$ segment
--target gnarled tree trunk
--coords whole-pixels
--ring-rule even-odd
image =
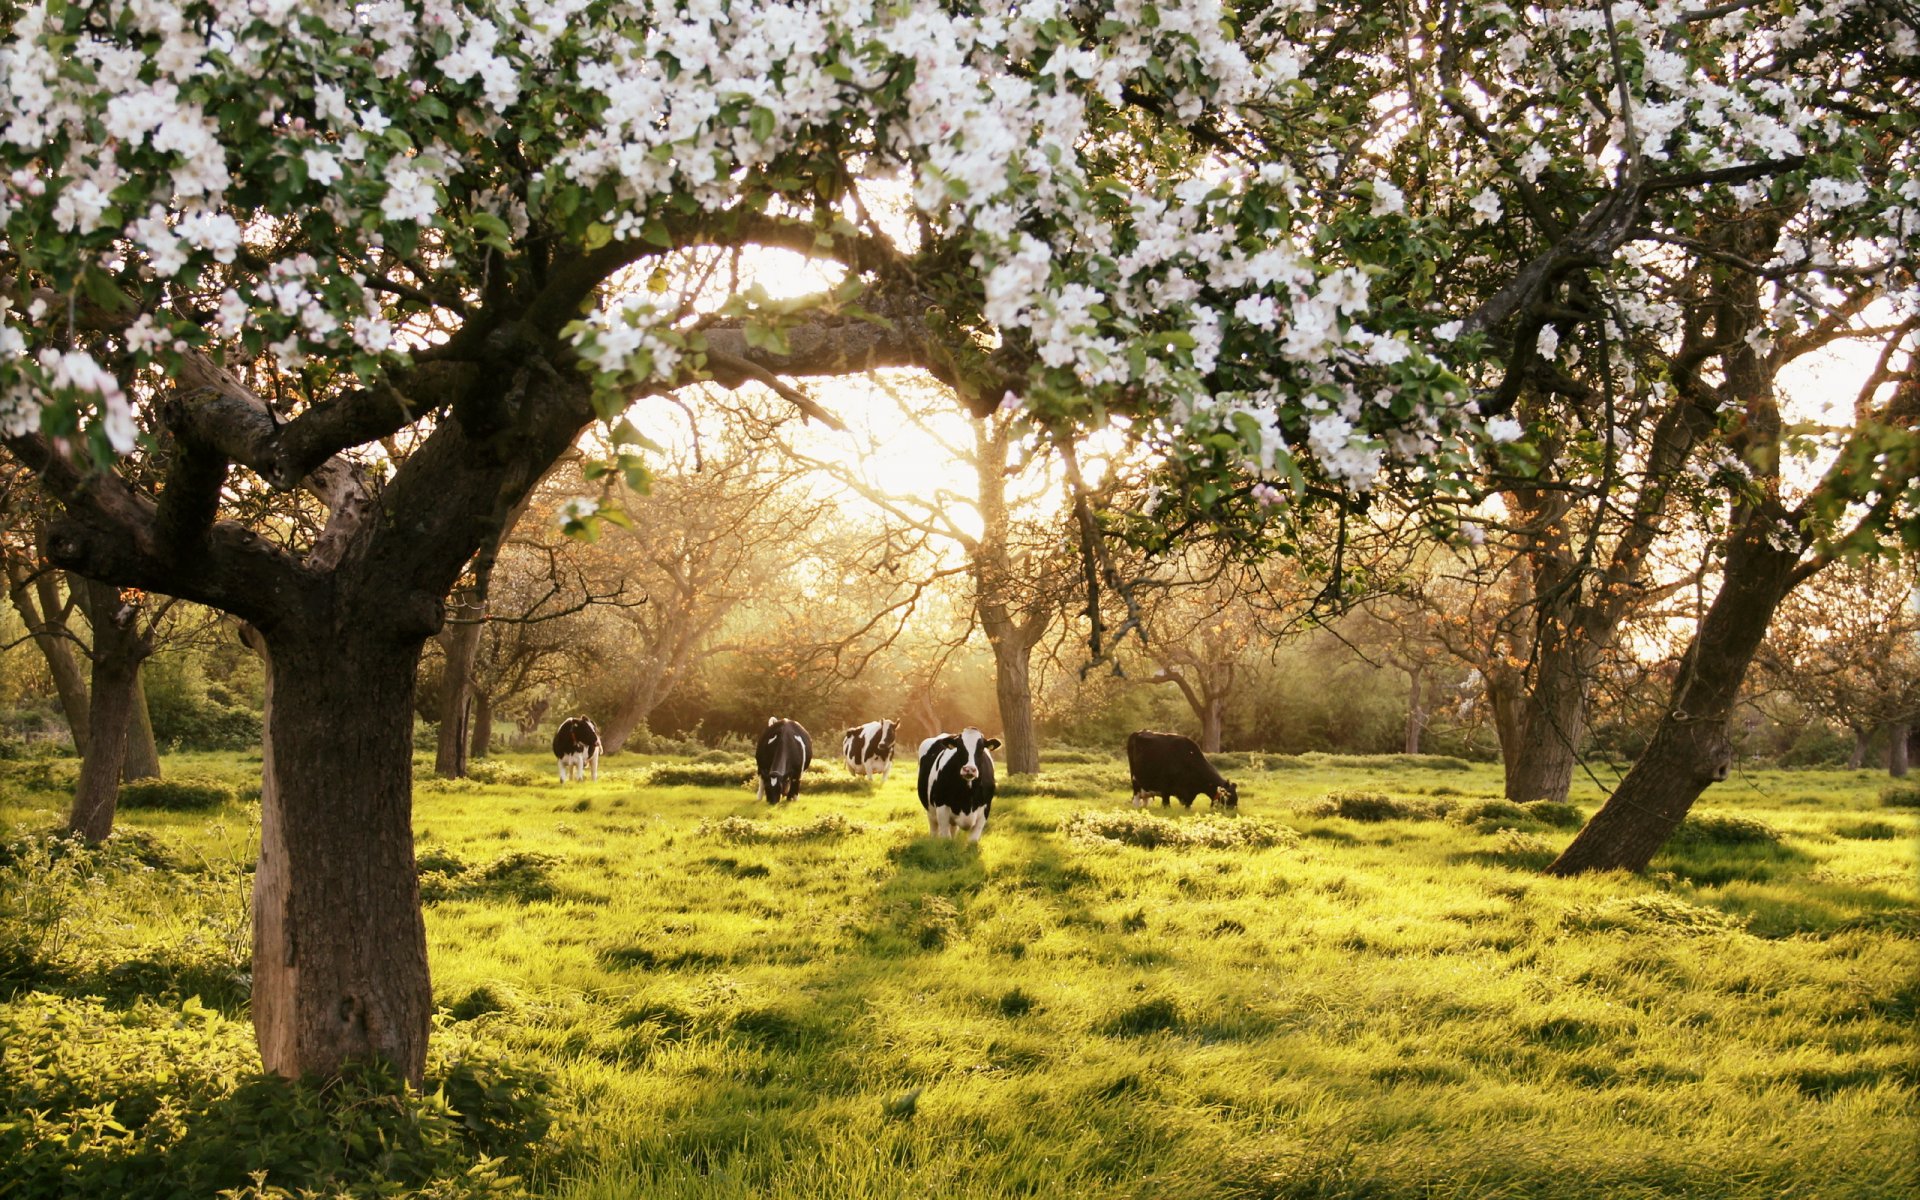
[[[1040,758],[1034,723],[1031,687],[1031,658],[1033,646],[1014,629],[1004,629],[997,636],[990,624],[987,634],[994,653],[996,697],[1002,724],[1001,737],[1003,745],[1000,755],[1010,774],[1034,774],[1040,770]]]
[[[1912,726],[1910,722],[1900,721],[1889,725],[1889,744],[1888,763],[1890,775],[1895,778],[1905,778],[1910,770],[1909,749]]]
[[[473,708],[470,726],[469,756],[474,758],[487,757],[490,752],[493,724],[493,703],[491,694],[476,689],[473,698]]]
[[[76,752],[86,757],[90,725],[87,680],[72,652],[73,641],[61,617],[64,608],[53,572],[44,570],[33,576],[21,563],[7,563],[8,592],[14,606],[46,661],[61,707],[74,740]]]
[[[437,637],[445,655],[440,691],[440,725],[436,746],[435,774],[446,778],[458,778],[466,775],[468,718],[472,673],[477,654],[486,602],[484,593],[475,588],[465,588],[451,606],[452,619]]]
[[[141,662],[137,664],[133,688],[132,708],[121,774],[122,782],[161,777],[162,771],[144,687],[144,655]]]
[[[1422,737],[1427,717],[1424,690],[1424,669],[1416,667],[1408,670],[1409,680],[1409,692],[1408,713],[1403,744],[1403,751],[1412,756],[1420,753]]]
[[[1507,761],[1505,797],[1519,804],[1543,799],[1565,803],[1586,729],[1588,717],[1587,679],[1591,667],[1568,645],[1562,632],[1558,639],[1543,638],[1538,645],[1533,688],[1521,703],[1515,742],[1510,748],[1503,741],[1503,756]]]

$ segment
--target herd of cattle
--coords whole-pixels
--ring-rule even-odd
[[[917,792],[934,836],[954,837],[964,833],[976,844],[984,832],[996,789],[993,756],[1002,743],[971,726],[956,734],[940,733],[919,743]],[[1188,808],[1203,794],[1214,806],[1237,808],[1238,788],[1219,774],[1189,737],[1139,730],[1128,737],[1126,747],[1134,806],[1143,806],[1156,795],[1164,806],[1175,798]],[[812,761],[812,738],[800,723],[786,718],[771,717],[755,743],[757,795],[772,805],[799,795],[802,776]],[[852,775],[886,780],[893,762],[898,722],[880,719],[847,730],[843,738],[843,758]],[[597,777],[601,746],[597,726],[585,716],[564,720],[552,740],[561,783]]]

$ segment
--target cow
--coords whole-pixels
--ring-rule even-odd
[[[796,721],[772,716],[761,733],[756,746],[758,795],[772,805],[798,796],[802,774],[811,763],[811,741],[807,731]]]
[[[928,817],[930,834],[937,836],[956,836],[963,830],[970,831],[969,842],[977,845],[985,829],[996,787],[992,751],[1000,747],[1000,739],[984,737],[978,728],[968,727],[958,734],[938,734],[920,743],[918,761],[918,795]]]
[[[1159,795],[1164,807],[1172,797],[1179,799],[1184,807],[1191,808],[1197,796],[1208,795],[1212,806],[1237,808],[1238,786],[1226,780],[1205,758],[1197,744],[1191,739],[1181,735],[1138,730],[1129,736],[1126,744],[1134,806],[1143,808],[1152,796]]]
[[[601,749],[600,737],[596,726],[588,717],[574,716],[562,721],[551,744],[556,757],[560,781],[563,785],[571,779],[585,781],[590,770],[592,779],[596,781]]]
[[[844,758],[851,775],[869,778],[878,773],[883,783],[889,775],[894,755],[898,721],[892,720],[877,720],[846,730],[843,741]]]

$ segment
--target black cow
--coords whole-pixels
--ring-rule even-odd
[[[895,750],[897,722],[892,720],[876,720],[847,730],[843,739],[843,755],[849,770],[854,775],[869,778],[877,773],[884,783],[890,772]]]
[[[930,833],[937,836],[956,836],[963,830],[970,830],[969,842],[977,844],[984,832],[996,788],[992,750],[1001,747],[1000,739],[984,737],[978,728],[968,727],[959,734],[938,734],[920,744],[918,770],[918,794],[929,819]]]
[[[756,794],[772,804],[798,796],[802,774],[811,763],[811,740],[806,730],[796,721],[774,717],[769,719],[758,740],[756,747],[758,790]]]
[[[1174,797],[1189,809],[1199,795],[1208,795],[1212,805],[1237,809],[1238,786],[1228,781],[1209,763],[1193,740],[1181,735],[1147,731],[1138,731],[1130,735],[1126,744],[1134,806],[1144,806],[1152,796],[1159,795],[1164,806]]]
[[[556,732],[552,744],[552,750],[556,757],[560,782],[565,783],[571,778],[585,782],[590,769],[592,778],[596,781],[601,749],[601,743],[597,728],[591,720],[583,716],[574,716],[563,721]]]

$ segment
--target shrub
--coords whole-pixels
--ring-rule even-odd
[[[737,751],[717,748],[703,751],[693,756],[692,762],[696,764],[714,764],[743,765],[752,763],[752,757]]]
[[[1136,810],[1084,810],[1070,815],[1061,822],[1061,831],[1072,840],[1085,844],[1130,845],[1149,849],[1167,847],[1182,849],[1196,847],[1219,848],[1294,846],[1299,836],[1288,828],[1259,817],[1232,817],[1211,814],[1189,819],[1163,817]]]
[[[1722,813],[1689,813],[1671,839],[1671,844],[1678,846],[1703,845],[1735,845],[1778,844],[1782,838],[1779,832],[1766,822],[1754,818]]]
[[[1374,822],[1393,820],[1429,820],[1441,818],[1449,809],[1445,801],[1437,802],[1390,796],[1382,793],[1354,791],[1329,793],[1318,800],[1303,803],[1297,807],[1305,815],[1319,817],[1335,816],[1357,821]]]
[[[1697,906],[1665,894],[1650,894],[1636,897],[1612,899],[1571,909],[1563,916],[1563,924],[1572,929],[1590,931],[1614,930],[1687,935],[1701,935],[1734,932],[1744,929],[1745,922],[1719,910]]]
[[[1879,797],[1880,805],[1888,807],[1920,807],[1920,783],[1903,783],[1890,786],[1882,790]]]
[[[91,885],[97,884],[97,857],[80,837],[52,834],[41,836],[9,836],[0,847],[0,984],[29,981],[62,963],[77,931],[87,925]]]
[[[233,788],[225,782],[207,777],[184,776],[171,779],[144,779],[122,784],[119,790],[119,807],[126,809],[151,809],[173,811],[200,811],[216,808],[233,802],[236,798]]]
[[[799,824],[784,825],[737,816],[717,820],[703,819],[698,826],[698,833],[736,844],[764,844],[835,838],[864,832],[868,826],[851,820],[841,813],[829,812]]]

